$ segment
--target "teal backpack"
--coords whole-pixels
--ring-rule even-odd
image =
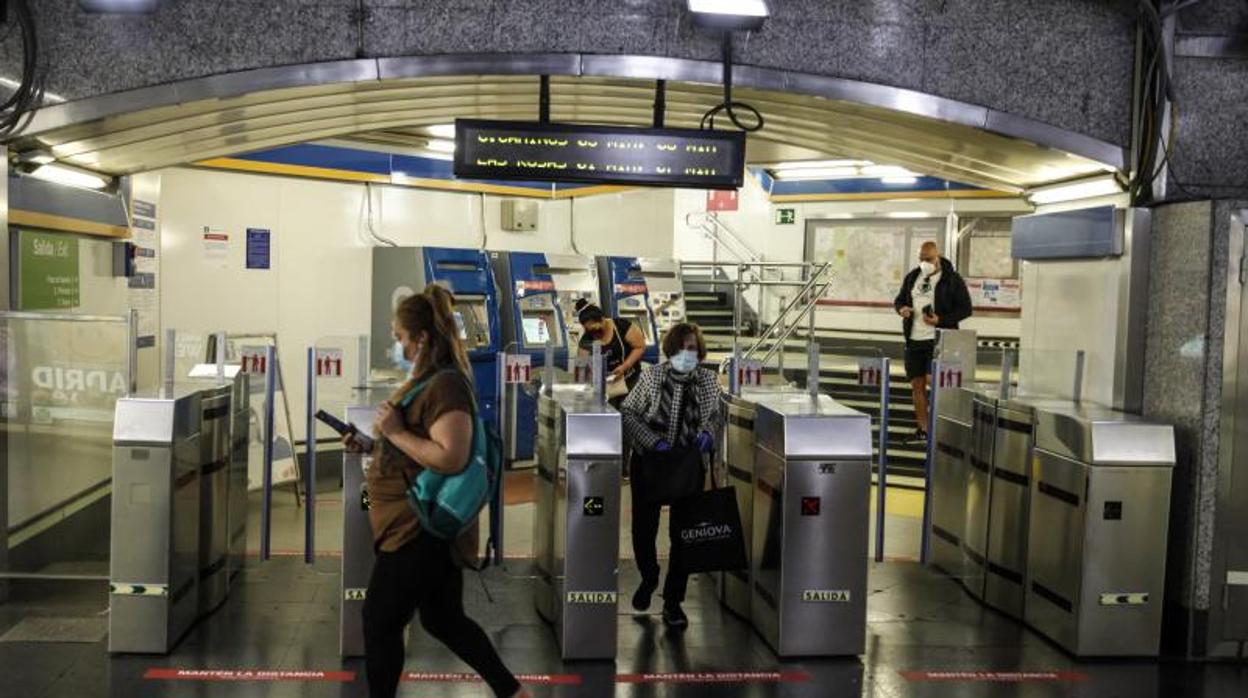
[[[472,446],[466,467],[458,473],[449,476],[425,468],[413,481],[407,480],[407,495],[409,504],[418,516],[422,529],[441,539],[452,541],[476,523],[477,517],[486,505],[495,501],[498,491],[502,468],[502,444],[495,428],[483,420],[477,407],[474,394]],[[442,371],[410,388],[398,404],[399,410],[406,410],[433,378],[450,371]]]

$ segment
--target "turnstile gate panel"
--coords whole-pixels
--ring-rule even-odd
[[[233,380],[231,399],[231,456],[228,468],[228,498],[229,556],[227,566],[227,577],[231,586],[245,564],[247,540],[246,536],[248,513],[248,472],[250,445],[250,419],[249,374],[239,371]]]
[[[1028,536],[1033,423],[1034,411],[1026,401],[1016,399],[1000,403],[997,411],[988,524],[984,602],[1010,616],[1021,619],[1023,615]]]
[[[562,659],[614,659],[617,647],[618,577],[622,435],[620,414],[594,397],[588,386],[554,386],[551,394],[540,396],[540,403],[556,403],[557,464],[553,486],[550,586],[538,582],[537,595],[553,593],[550,609]]]
[[[809,400],[809,395],[806,391],[788,387],[777,386],[764,388],[743,388],[740,396],[721,394],[721,414],[725,416],[724,444],[717,452],[719,471],[725,475],[724,481],[734,488],[748,554],[752,540],[755,461],[755,423],[756,401],[764,396],[780,399],[786,397],[791,400]],[[720,601],[731,611],[744,618],[749,618],[751,600],[753,592],[750,580],[750,568],[735,570],[715,574]]]
[[[973,393],[967,389],[953,389],[943,392],[937,406],[935,459],[932,477],[930,559],[932,565],[955,579],[961,579],[963,572],[962,540],[965,529],[969,450],[971,445]]]
[[[975,393],[972,404],[972,420],[971,439],[967,462],[967,480],[965,500],[964,533],[962,540],[962,584],[974,598],[982,600],[987,570],[988,524],[991,501],[992,475],[992,463],[995,448],[997,399],[985,393]]]
[[[194,622],[198,614],[199,487],[201,398],[194,390],[171,398],[124,397],[115,406],[111,519],[109,623],[109,651],[116,653],[168,653]]]
[[[1173,428],[1102,408],[1067,405],[1036,406],[1035,457],[1032,479],[1025,614],[1026,623],[1074,654],[1084,656],[1154,656],[1159,653],[1172,470],[1175,460]]]
[[[366,472],[372,461],[372,455],[344,452],[342,478],[343,533],[339,596],[340,614],[340,655],[344,657],[363,657],[364,649],[362,611],[375,558],[373,533],[369,519],[369,503],[366,485]],[[353,425],[363,434],[372,435],[377,405],[386,398],[385,391],[376,390],[361,396],[360,403],[346,407],[345,421]]]
[[[538,401],[538,418],[536,452],[535,508],[533,542],[538,591],[535,595],[535,607],[541,617],[552,624],[555,619],[554,602],[555,598],[554,583],[555,483],[560,464],[560,445],[563,438],[564,424],[560,417],[559,401],[550,396],[543,395]]]
[[[779,656],[828,656],[861,654],[865,648],[867,558],[872,444],[870,418],[822,396],[818,399],[760,398],[755,417],[756,449],[751,568],[753,589],[750,616],[756,629]]]
[[[227,384],[203,389],[201,393],[202,418],[200,448],[199,605],[200,616],[211,613],[225,601],[228,591],[227,559],[229,555],[229,469],[232,449],[231,438],[231,405],[232,385]]]

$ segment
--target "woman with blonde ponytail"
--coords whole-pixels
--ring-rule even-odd
[[[378,446],[366,478],[370,503],[369,516],[375,539],[376,558],[363,609],[367,677],[371,697],[395,696],[405,662],[404,630],[418,609],[422,626],[480,674],[497,696],[528,696],[505,666],[482,629],[465,615],[462,598],[464,565],[476,565],[479,541],[475,524],[456,541],[447,541],[421,530],[419,520],[407,502],[406,489],[424,468],[451,475],[464,469],[471,452],[475,406],[470,366],[453,312],[453,294],[439,285],[430,285],[421,293],[404,299],[396,309],[392,323],[396,354],[413,367],[404,384],[377,412]],[[354,439],[349,439],[346,447],[354,449]]]

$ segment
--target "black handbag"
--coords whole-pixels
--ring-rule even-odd
[[[742,570],[749,565],[735,489],[731,486],[719,488],[714,486],[714,476],[712,470],[712,488],[678,500],[671,506],[671,518],[674,534],[672,543],[671,566],[685,573]]]
[[[649,503],[669,504],[702,490],[704,481],[703,457],[696,445],[664,452],[651,451],[634,452],[630,476],[634,483],[635,490],[643,500]]]

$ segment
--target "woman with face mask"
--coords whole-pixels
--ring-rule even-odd
[[[700,469],[702,457],[713,449],[719,407],[717,374],[699,365],[706,355],[706,345],[697,325],[682,323],[672,327],[663,338],[661,347],[667,361],[643,373],[636,387],[624,401],[621,410],[626,438],[634,452],[631,482],[633,516],[632,523],[632,542],[642,581],[632,599],[633,607],[640,612],[648,609],[659,579],[656,543],[662,504],[652,495],[664,485],[656,480],[666,475],[653,465],[682,462],[685,457],[694,457]],[[672,557],[664,585],[663,621],[668,627],[680,629],[688,625],[687,617],[681,608],[685,595],[688,575],[680,569],[679,559]],[[669,526],[669,536],[677,532]]]
[[[646,347],[646,339],[641,329],[631,322],[623,318],[607,318],[600,307],[583,298],[578,300],[575,307],[579,322],[584,330],[578,346],[578,354],[583,357],[591,356],[593,342],[601,341],[604,366],[612,380],[623,380],[629,392],[635,387],[640,375],[639,365]],[[612,404],[619,408],[619,400],[614,400]]]
[[[376,556],[363,610],[367,679],[371,697],[396,695],[405,660],[404,630],[418,610],[422,626],[480,674],[497,696],[528,696],[505,666],[482,629],[465,614],[463,606],[463,566],[476,566],[479,543],[475,524],[457,540],[449,542],[424,531],[406,496],[408,486],[425,468],[451,475],[464,469],[472,450],[475,404],[471,368],[454,318],[452,294],[442,286],[430,285],[424,292],[404,299],[396,309],[392,324],[396,342],[393,350],[396,363],[405,369],[406,381],[378,411],[375,455],[366,473],[370,523],[374,533]],[[357,450],[354,437],[343,440],[349,450]]]

